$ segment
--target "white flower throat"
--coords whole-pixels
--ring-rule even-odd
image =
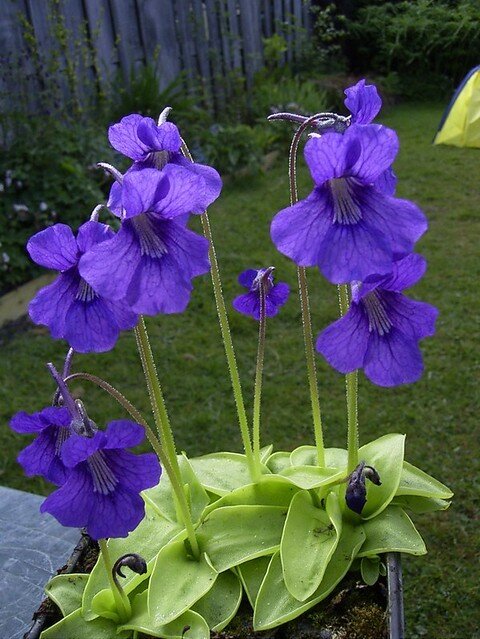
[[[369,324],[369,330],[370,332],[374,331],[382,336],[388,333],[392,327],[392,323],[390,320],[386,311],[385,304],[378,292],[374,290],[366,295],[362,300],[368,316]]]

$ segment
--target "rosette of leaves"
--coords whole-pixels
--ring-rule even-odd
[[[58,575],[46,587],[47,594],[60,608],[64,618],[42,634],[42,639],[101,639],[116,636],[130,639],[140,632],[156,637],[208,639],[211,631],[222,631],[234,617],[244,595],[251,604],[255,631],[268,630],[294,619],[326,598],[351,569],[360,568],[364,580],[370,584],[375,582],[382,568],[379,557],[388,551],[419,555],[426,553],[425,544],[407,513],[424,513],[448,508],[452,492],[440,482],[404,460],[405,435],[388,434],[361,447],[358,457],[377,470],[382,485],[366,482],[366,502],[360,515],[349,509],[345,499],[347,472],[347,450],[327,448],[325,467],[317,466],[315,446],[302,446],[291,452],[279,451],[272,453],[272,446],[262,449],[262,475],[260,481],[251,484],[245,455],[228,452],[211,454],[189,460],[185,455],[178,456],[182,479],[191,508],[201,555],[198,560],[193,557],[168,477],[164,475],[157,486],[143,492],[147,513],[139,526],[125,538],[108,540],[108,547],[112,558],[135,552],[145,559],[148,571],[140,575],[125,568],[121,586],[132,604],[129,621],[120,621],[103,562],[99,560],[90,575]]]

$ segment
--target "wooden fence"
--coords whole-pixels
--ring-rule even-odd
[[[264,39],[278,33],[285,38],[287,49],[282,55],[283,61],[292,61],[298,56],[304,39],[310,28],[310,0],[0,0],[0,54],[1,64],[0,91],[11,105],[20,90],[35,109],[35,96],[53,74],[60,76],[63,94],[74,91],[81,100],[88,91],[107,91],[115,74],[121,73],[125,82],[129,81],[131,72],[147,62],[156,61],[160,88],[166,87],[183,72],[183,80],[190,89],[200,86],[203,102],[220,103],[228,92],[228,82],[232,74],[242,74],[250,87],[255,72],[263,65]]]

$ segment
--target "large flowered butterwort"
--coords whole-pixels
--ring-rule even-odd
[[[317,266],[328,280],[337,284],[358,280],[362,281],[373,274],[386,275],[392,270],[392,263],[410,253],[415,243],[427,228],[426,218],[413,202],[393,197],[384,187],[383,177],[392,164],[398,150],[398,140],[394,131],[379,125],[351,124],[343,134],[332,132],[310,139],[305,146],[305,157],[315,184],[313,191],[304,199],[278,213],[272,221],[271,236],[278,250],[288,256],[299,266]]]
[[[110,421],[105,431],[96,431],[92,437],[83,437],[74,433],[63,445],[61,455],[64,464],[69,471],[66,481],[60,488],[48,496],[41,506],[41,511],[50,513],[63,525],[73,527],[86,528],[89,535],[95,539],[127,536],[130,531],[134,530],[143,518],[145,513],[145,505],[140,492],[157,484],[160,477],[161,471],[157,456],[152,453],[148,453],[136,455],[126,449],[136,446],[141,443],[144,437],[144,428],[138,424],[127,420]]]
[[[113,348],[121,330],[128,330],[136,325],[138,317],[120,297],[115,300],[106,298],[89,284],[79,273],[78,264],[84,253],[109,242],[115,235],[110,227],[95,221],[88,221],[80,227],[76,238],[70,227],[64,224],[56,224],[36,234],[28,241],[27,248],[31,258],[39,265],[61,272],[53,283],[41,289],[30,303],[29,312],[31,319],[37,324],[47,325],[53,338],[64,338],[77,352],[103,352]]]
[[[434,334],[438,312],[436,308],[427,303],[412,300],[401,294],[403,290],[412,286],[423,276],[427,264],[421,255],[412,254],[394,264],[394,271],[387,277],[368,283],[352,285],[352,305],[345,315],[322,331],[318,337],[316,345],[317,349],[336,370],[346,373],[362,368],[369,379],[379,386],[392,386],[418,381],[423,371],[423,363],[418,341]]]
[[[210,267],[208,255],[209,243],[205,238],[186,228],[186,221],[191,212],[199,213],[203,212],[204,192],[198,190],[198,176],[179,165],[168,164],[163,170],[149,169],[128,172],[124,177],[121,184],[115,183],[112,187],[108,204],[111,210],[122,219],[121,228],[113,239],[95,247],[81,258],[79,266],[80,273],[91,286],[108,299],[125,301],[133,312],[151,315],[159,313],[176,313],[184,311],[188,304],[193,287],[191,282],[192,278],[207,273]]]

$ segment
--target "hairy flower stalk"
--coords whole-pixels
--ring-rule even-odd
[[[159,433],[162,446],[165,456],[168,460],[166,467],[183,520],[193,555],[197,560],[200,556],[200,551],[194,529],[190,508],[183,487],[175,446],[173,435],[160,384],[144,321],[141,317],[135,331],[138,349],[148,389],[154,419]]]
[[[269,277],[274,268],[271,267],[261,274],[259,273],[260,310],[259,329],[257,357],[254,392],[253,421],[253,451],[257,474],[261,475],[260,466],[260,428],[261,398],[264,360],[266,329],[266,302],[267,286],[269,286]]]
[[[347,473],[351,474],[358,464],[359,434],[358,429],[358,372],[354,371],[345,375],[347,414],[347,446],[348,454]],[[342,317],[348,312],[349,304],[348,285],[339,285],[338,290],[340,313]]]
[[[213,241],[210,223],[206,210],[201,216],[202,226],[204,235],[209,242],[209,256],[211,267],[211,274],[215,300],[220,327],[236,406],[242,440],[251,479],[255,482],[257,476],[244,400],[229,324],[222,288],[219,268]],[[189,160],[194,161],[186,144],[182,140],[182,152]]]
[[[311,319],[306,271],[305,267],[298,266],[297,271],[302,318],[303,333],[312,411],[317,459],[318,466],[325,466],[325,457],[323,435],[322,421],[317,379]],[[306,129],[317,121],[323,114],[319,113],[303,121],[293,137],[290,149],[289,160],[290,201],[292,206],[298,202],[298,192],[296,178],[296,167],[298,147],[302,135]]]

